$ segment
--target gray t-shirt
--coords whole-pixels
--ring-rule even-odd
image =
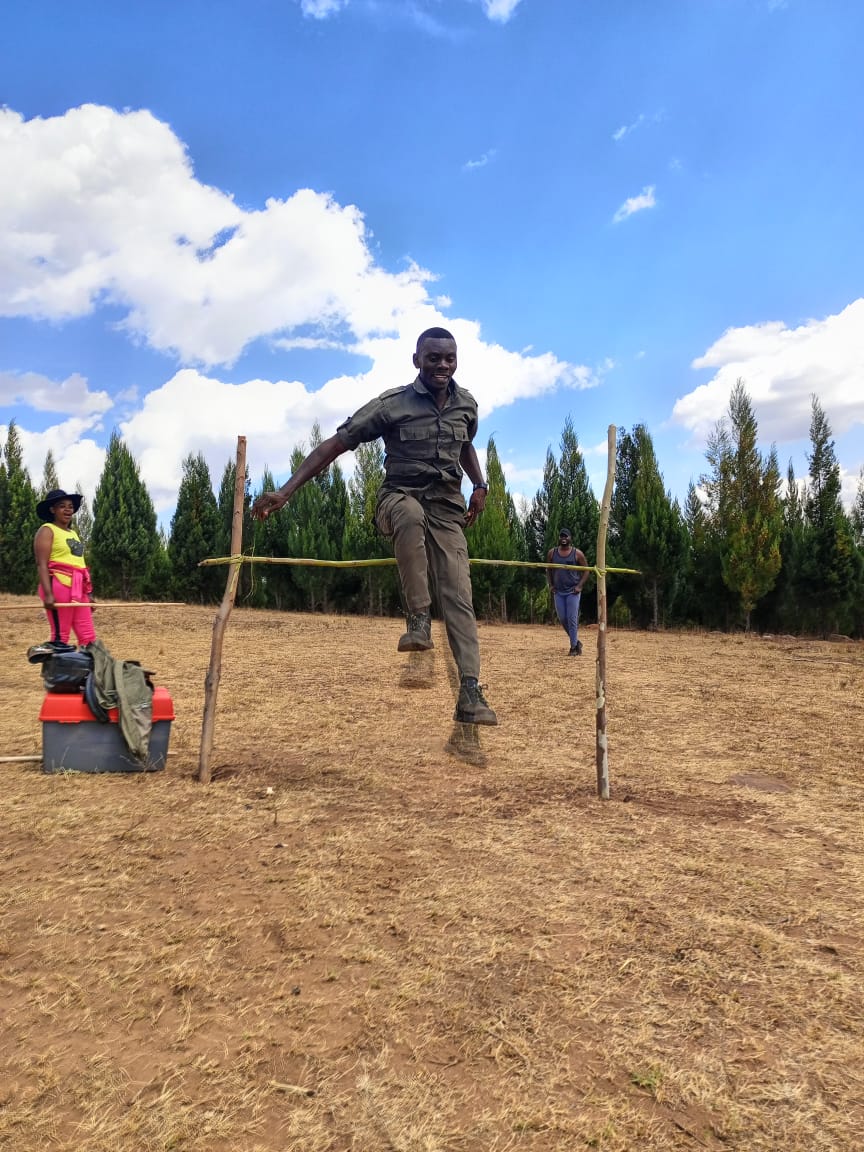
[[[554,591],[559,594],[571,594],[576,590],[576,586],[582,577],[582,571],[571,571],[557,568],[551,570],[552,582]],[[572,547],[569,556],[563,557],[556,546],[552,553],[551,562],[555,564],[576,565],[580,564],[576,549]]]

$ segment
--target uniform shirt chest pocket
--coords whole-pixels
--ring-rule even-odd
[[[463,427],[454,427],[443,422],[440,426],[436,424],[420,425],[414,424],[402,426],[399,430],[400,441],[406,454],[415,458],[430,459],[440,456],[459,456],[462,446],[468,439],[467,429]]]

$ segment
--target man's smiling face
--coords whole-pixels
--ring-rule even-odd
[[[451,339],[427,337],[413,357],[413,362],[419,373],[421,381],[429,391],[439,393],[447,388],[457,366],[457,350],[455,341]]]

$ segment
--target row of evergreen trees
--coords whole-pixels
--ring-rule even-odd
[[[813,397],[808,478],[799,483],[790,465],[783,485],[774,448],[764,455],[757,447],[758,427],[746,388],[740,381],[731,395],[728,412],[708,440],[706,473],[689,488],[683,509],[664,487],[650,435],[643,425],[619,432],[616,484],[610,519],[608,565],[639,569],[641,576],[609,577],[609,600],[613,622],[644,627],[677,626],[864,635],[864,469],[850,515],[841,504],[840,472],[829,423],[817,398]],[[217,494],[202,454],[187,456],[169,535],[159,530],[154,506],[131,453],[116,431],[111,438],[91,513],[84,500],[76,520],[99,596],[215,602],[225,586],[226,568],[197,566],[201,558],[229,554],[235,481],[233,460],[226,463]],[[247,472],[244,549],[257,555],[359,560],[393,555],[372,524],[376,498],[384,472],[381,441],[358,448],[355,473],[347,483],[338,462],[300,491],[284,513],[259,524],[249,514],[253,496]],[[507,487],[494,439],[489,440],[487,456],[489,491],[484,514],[468,532],[469,553],[480,558],[542,562],[562,526],[569,527],[578,546],[592,559],[600,513],[576,435],[568,417],[557,454],[548,449],[541,487],[528,506],[517,509]],[[395,567],[332,569],[318,567],[245,565],[239,591],[240,602],[275,609],[395,614],[401,610]],[[31,540],[39,525],[34,505],[46,491],[60,486],[50,450],[38,493],[24,467],[17,427],[11,422],[0,460],[0,590],[27,594],[37,587]],[[542,569],[472,566],[475,608],[483,618],[532,622],[550,619],[551,608]],[[265,469],[259,491],[275,488],[273,476]],[[583,618],[592,618],[593,596],[584,597]],[[292,471],[306,452],[300,445],[292,455]],[[316,423],[309,448],[322,442]]]

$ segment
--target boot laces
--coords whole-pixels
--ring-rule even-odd
[[[484,690],[487,686],[476,683],[463,683],[462,688],[468,695],[472,703],[480,703],[489,708],[488,702],[484,695]]]

